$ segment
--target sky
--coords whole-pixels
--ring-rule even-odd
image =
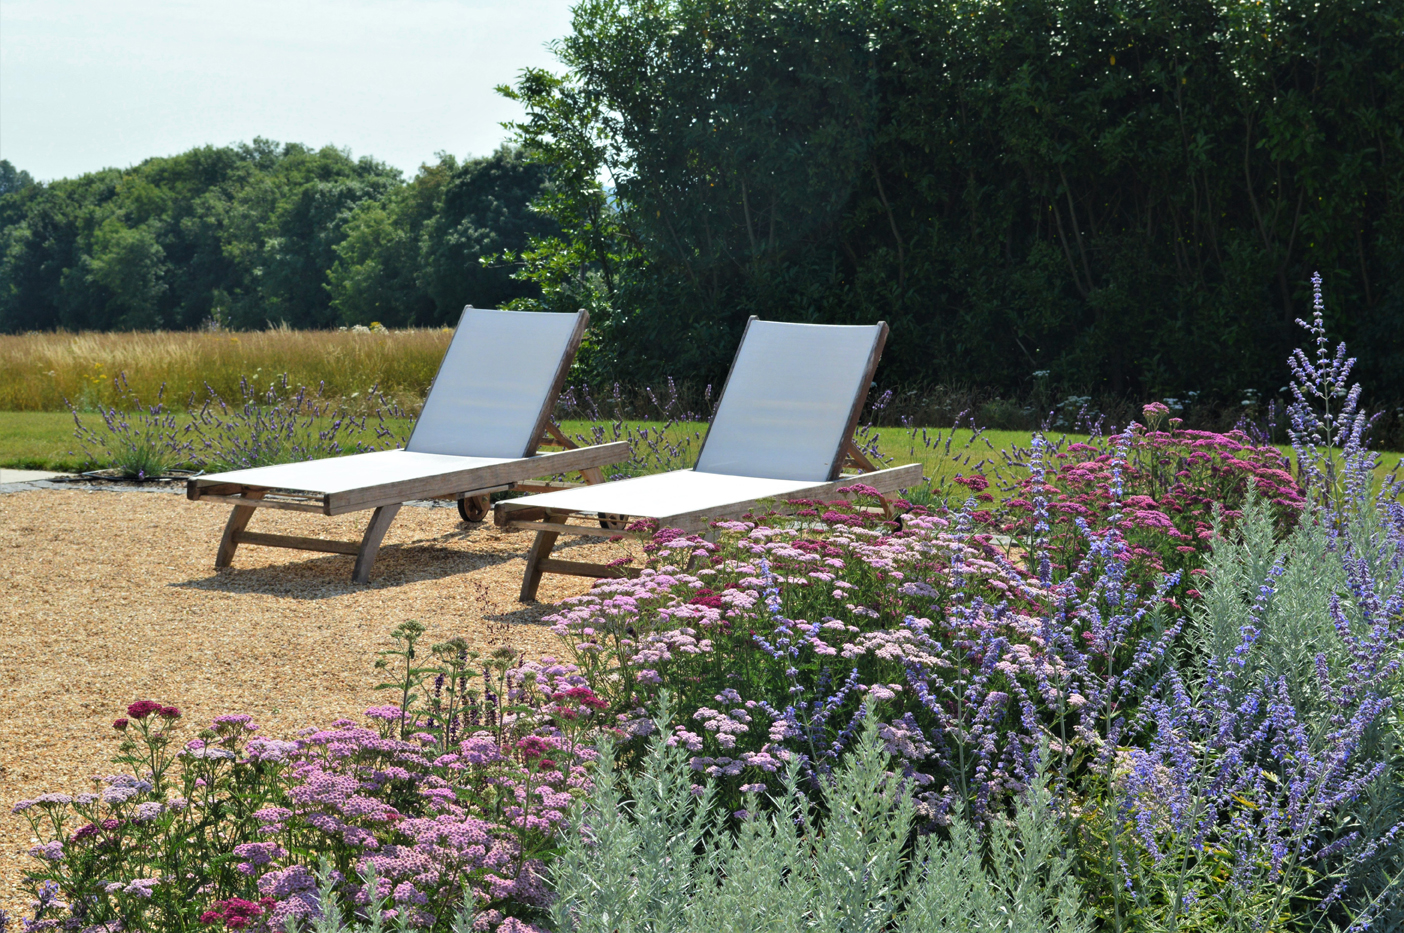
[[[440,150],[462,157],[490,154],[508,135],[499,123],[521,116],[520,106],[495,94],[494,86],[514,81],[521,68],[557,66],[545,44],[569,32],[569,0],[131,0],[0,0],[0,156],[43,182],[108,167],[128,167],[152,156],[171,155],[202,145],[228,145],[260,136],[278,141],[347,147],[355,157],[370,155],[411,175]]]

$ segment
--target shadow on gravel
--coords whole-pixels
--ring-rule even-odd
[[[454,530],[425,539],[382,545],[368,585],[355,584],[350,579],[355,560],[352,555],[320,554],[248,544],[240,545],[232,567],[216,570],[212,567],[208,577],[167,584],[171,587],[237,594],[252,593],[309,600],[326,599],[353,593],[403,586],[425,581],[442,579],[524,559],[534,536],[521,533],[519,544],[510,551],[473,549],[473,533],[480,525],[460,526]],[[511,625],[521,615],[523,622],[538,623],[546,608],[530,607],[498,617],[484,616],[489,620]],[[246,547],[254,549],[253,553],[281,552],[282,562],[270,566],[240,567],[241,558],[247,559]],[[578,538],[559,543],[557,551],[590,546],[598,539]],[[217,540],[211,544],[209,560],[212,566]],[[514,576],[513,594],[520,581]]]
[[[278,565],[242,568],[238,566],[241,554],[235,554],[233,567],[212,571],[209,577],[169,584],[176,588],[235,593],[255,593],[300,599],[316,600],[446,578],[521,559],[522,554],[478,553],[426,543],[416,543],[383,545],[376,560],[369,585],[356,584],[349,579],[356,559],[349,555],[325,555],[298,560],[293,551],[282,551],[292,559]]]

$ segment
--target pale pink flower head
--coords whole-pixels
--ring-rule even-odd
[[[1161,402],[1152,402],[1143,406],[1143,414],[1147,421],[1152,424],[1169,415],[1170,411],[1167,405]]]

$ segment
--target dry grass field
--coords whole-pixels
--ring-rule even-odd
[[[167,406],[182,407],[193,392],[203,400],[207,385],[228,402],[240,399],[240,378],[246,378],[263,388],[286,373],[292,386],[321,387],[325,398],[349,400],[364,397],[374,384],[406,410],[417,411],[452,335],[450,329],[413,329],[370,333],[346,331],[301,331],[274,329],[257,332],[36,333],[0,336],[0,411],[65,411],[65,399],[83,410],[118,402],[114,380],[124,376],[132,392],[146,405],[152,404],[164,383]]]

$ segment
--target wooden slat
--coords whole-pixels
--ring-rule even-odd
[[[385,533],[402,506],[400,502],[376,508],[356,552],[356,559],[352,576],[353,582],[364,584],[369,583],[369,577]]]
[[[621,566],[615,567],[599,564],[546,558],[539,561],[538,566],[542,572],[601,578],[618,578],[635,577],[639,575],[639,569]]]
[[[601,466],[628,459],[629,451],[626,441],[549,453],[465,470],[328,494],[327,514],[335,515],[418,499],[425,499],[469,489],[478,489],[526,480],[541,476],[575,471],[592,466]]]
[[[224,495],[232,495],[241,492],[245,488],[238,484],[230,483],[216,484],[201,486],[198,478],[187,479],[187,487],[186,492],[188,500],[197,500],[205,496]]]
[[[623,530],[613,530],[601,528],[597,526],[574,525],[541,521],[531,521],[511,520],[507,526],[515,530],[538,531],[554,531],[560,533],[585,536],[615,538],[631,534]]]
[[[544,508],[530,508],[514,509],[509,511],[497,508],[493,509],[494,524],[498,527],[506,528],[511,521],[531,522],[545,519],[548,513]]]
[[[564,449],[578,449],[578,445],[569,439],[555,423],[548,420],[545,429],[546,433],[550,435],[558,445]]]
[[[532,494],[547,493],[569,488],[578,488],[587,484],[567,482],[556,482],[531,482],[515,483],[510,486],[511,490]]]
[[[459,500],[484,495],[489,495],[494,492],[503,491],[515,488],[513,484],[506,484],[487,488],[455,492],[432,497],[433,499],[442,500]]]
[[[235,542],[239,544],[250,544],[300,550],[356,555],[360,549],[359,543],[283,535],[242,531],[235,535]]]
[[[198,501],[230,504],[238,506],[247,506],[295,511],[325,513],[325,505],[321,503],[292,501],[275,499],[251,499],[240,496],[210,495],[200,495]]]
[[[919,485],[923,479],[921,464],[908,464],[898,467],[894,467],[861,474],[842,476],[831,485],[836,490],[842,487],[861,484],[870,486],[885,494]]]
[[[852,439],[850,439],[847,448],[847,460],[863,471],[870,473],[877,471],[878,468],[871,462]]]
[[[216,556],[216,568],[224,568],[230,566],[237,547],[236,537],[244,531],[255,512],[254,508],[246,502],[234,507],[226,524]],[[261,490],[251,490],[244,495],[247,500],[261,499],[265,492]]]

